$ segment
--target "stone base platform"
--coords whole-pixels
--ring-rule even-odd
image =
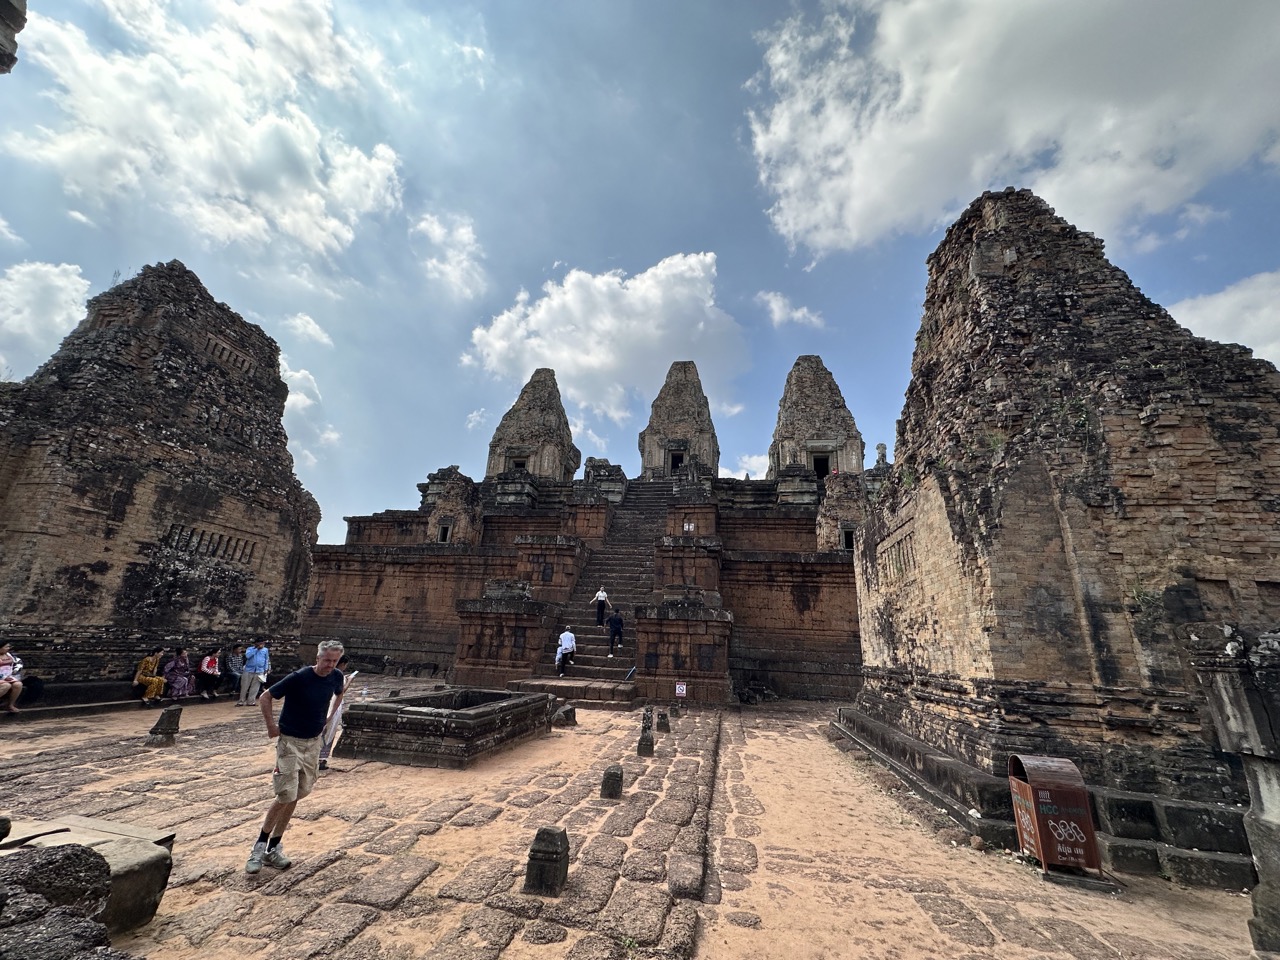
[[[429,693],[353,704],[344,715],[343,732],[333,755],[341,758],[371,760],[415,766],[461,769],[494,752],[549,733],[556,699],[544,693],[526,693],[468,688],[449,688]]]
[[[110,893],[105,910],[99,919],[112,934],[134,929],[150,922],[158,910],[170,876],[175,833],[80,816],[68,815],[52,820],[13,820],[9,836],[0,845],[0,856],[16,853],[23,848],[57,846],[75,844],[92,848],[106,860],[110,869]]]
[[[635,682],[592,678],[577,679],[570,676],[536,678],[512,681],[506,685],[509,690],[525,693],[547,693],[580,707],[628,710],[636,705],[637,688]]]
[[[1088,785],[1103,866],[1112,872],[1164,876],[1188,885],[1250,890],[1258,882],[1243,827],[1244,807],[1199,803]],[[1008,779],[990,775],[847,707],[841,707],[831,725],[832,732],[853,741],[911,785],[916,791],[943,809],[962,826],[989,844],[1018,849]]]

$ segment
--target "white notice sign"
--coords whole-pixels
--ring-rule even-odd
[[[680,682],[675,683],[675,696],[679,698],[684,698],[687,694],[687,687],[686,683]]]

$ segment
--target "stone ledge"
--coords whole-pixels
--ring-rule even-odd
[[[1115,872],[1164,876],[1186,885],[1247,889],[1258,882],[1251,857],[1236,850],[1244,810],[1088,786],[1099,828],[1098,843],[1104,866]],[[852,740],[901,777],[921,795],[947,810],[948,814],[990,844],[1018,849],[1008,782],[959,761],[847,707],[841,707],[831,725],[832,732]],[[1195,850],[1169,841],[1193,835],[1203,846]],[[1118,836],[1104,831],[1116,827],[1143,837]],[[982,818],[970,817],[969,809],[978,809]],[[1188,822],[1197,825],[1195,832],[1184,828]]]

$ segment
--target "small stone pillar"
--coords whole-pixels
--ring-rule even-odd
[[[681,707],[677,704],[674,703],[669,706],[668,710],[670,718],[679,718],[682,714]]]
[[[623,768],[617,763],[606,768],[602,778],[600,797],[606,799],[620,799],[623,791]]]
[[[562,827],[544,826],[539,829],[530,848],[523,894],[558,897],[566,884],[569,860],[569,842],[566,831]]]
[[[669,733],[671,729],[667,712],[663,711],[659,711],[657,715],[657,721],[656,728],[658,732]]]
[[[643,713],[641,733],[637,748],[637,755],[641,756],[652,757],[654,753],[653,722],[653,706],[646,706]]]
[[[144,746],[173,746],[175,742],[175,737],[179,730],[180,720],[183,708],[177,705],[173,705],[164,708],[155,724],[150,731]]]

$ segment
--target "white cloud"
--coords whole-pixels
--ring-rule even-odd
[[[727,477],[739,478],[745,475],[750,479],[762,479],[768,471],[768,454],[758,455],[741,455],[737,458],[736,469],[729,469],[722,464],[720,468],[720,477]]]
[[[451,295],[459,299],[473,299],[485,291],[487,284],[485,273],[480,261],[484,258],[483,249],[476,238],[473,221],[465,215],[449,215],[444,219],[427,213],[411,228],[411,233],[424,235],[439,255],[428,257],[423,263],[428,276],[444,285]]]
[[[485,408],[479,408],[469,413],[466,418],[465,424],[468,431],[473,430],[486,424],[489,418]]]
[[[1180,211],[1191,221],[1197,215],[1186,206],[1211,179],[1252,161],[1279,164],[1280,99],[1257,92],[1280,89],[1280,61],[1273,49],[1280,27],[1280,4],[1251,3],[1224,10],[1200,0],[1172,0],[1159,4],[1056,3],[1051,0],[989,0],[983,3],[939,3],[934,0],[830,0],[819,23],[795,15],[767,34],[763,69],[750,85],[763,99],[749,119],[761,182],[775,199],[769,215],[781,236],[818,254],[870,244],[895,233],[928,230],[945,222],[984,189],[1012,184],[1033,188],[1068,219],[1111,240],[1145,246],[1160,242],[1144,223],[1151,215]]]
[[[305,468],[315,467],[321,460],[316,451],[318,447],[335,447],[341,435],[329,424],[322,421],[322,397],[315,377],[308,370],[291,368],[287,357],[282,354],[280,359],[281,377],[290,389],[285,405],[284,424],[289,440],[288,446],[297,464]]]
[[[745,351],[740,326],[715,303],[716,256],[712,253],[672,255],[644,272],[628,277],[621,270],[597,274],[571,269],[560,282],[545,282],[537,299],[522,290],[513,306],[472,331],[472,349],[464,358],[503,378],[523,383],[537,367],[553,367],[563,395],[574,404],[621,424],[630,417],[629,393],[655,397],[674,358],[695,360],[708,398],[723,400],[729,381],[743,369]]]
[[[582,447],[590,446],[596,454],[606,453],[608,449],[607,439],[601,436],[589,427],[583,417],[577,417],[570,420],[570,430],[576,444]]]
[[[4,241],[16,244],[22,243],[21,239],[12,229],[3,216],[0,216],[0,241]]]
[[[96,223],[89,217],[83,213],[77,210],[69,209],[67,213],[68,218],[74,221],[90,227],[96,228]]]
[[[312,317],[304,313],[297,313],[285,318],[284,323],[285,327],[300,338],[306,340],[310,340],[325,346],[333,347],[333,341],[329,335]]]
[[[0,277],[0,349],[14,379],[25,377],[52,354],[63,337],[78,324],[85,314],[85,300],[91,284],[82,276],[79,265],[24,262],[9,267]]]
[[[820,328],[825,325],[821,314],[813,312],[806,307],[794,307],[786,296],[778,292],[762,291],[756,294],[756,302],[765,307],[773,327],[779,328],[788,323],[793,323]]]
[[[9,136],[0,147],[57,172],[67,193],[97,207],[143,200],[173,216],[213,246],[242,244],[256,249],[283,238],[307,253],[330,254],[349,246],[361,216],[398,207],[400,195],[396,154],[382,143],[362,151],[306,112],[315,92],[353,95],[368,75],[363,47],[336,27],[328,0],[270,0],[212,5],[202,26],[179,23],[176,10],[160,0],[103,0],[123,44],[119,50],[96,49],[80,27],[32,13],[23,36],[25,55],[52,74],[59,91],[51,99],[57,109],[43,126]]]
[[[1252,275],[1216,293],[1182,300],[1166,309],[1181,324],[1200,336],[1223,342],[1241,343],[1250,346],[1258,356],[1280,366],[1280,271]]]

